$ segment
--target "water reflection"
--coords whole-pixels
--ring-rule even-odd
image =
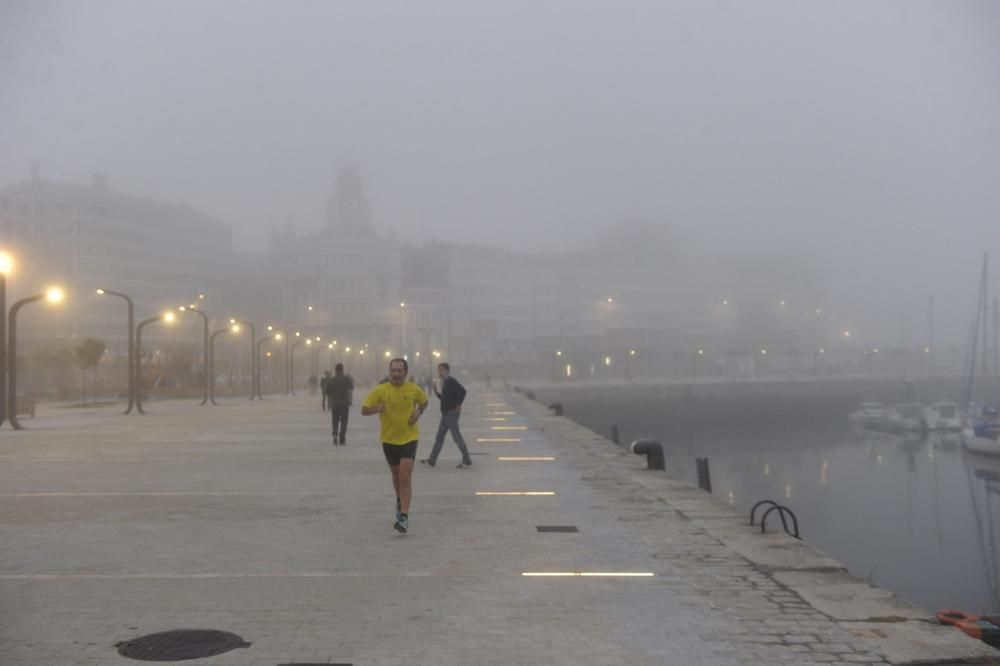
[[[654,436],[664,442],[669,473],[696,482],[695,457],[709,457],[716,493],[747,512],[756,501],[771,498],[789,506],[798,516],[803,539],[831,554],[855,573],[929,610],[956,608],[976,613],[1000,609],[1000,524],[1000,460],[965,451],[953,435],[899,437],[884,433],[851,430],[846,424],[829,422],[809,429],[780,427],[713,428],[679,427],[677,423],[649,422],[602,415],[597,410],[566,410],[569,415],[601,432],[601,423],[586,423],[596,418],[622,423],[623,441],[640,436]]]

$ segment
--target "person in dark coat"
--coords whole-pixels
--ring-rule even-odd
[[[331,411],[332,431],[334,445],[346,445],[346,432],[354,385],[353,377],[344,374],[344,367],[342,363],[337,363],[335,367],[335,374],[325,380],[324,393],[325,400]]]
[[[420,461],[426,466],[434,467],[443,445],[445,437],[449,430],[462,455],[462,462],[456,467],[461,468],[471,466],[472,462],[465,442],[459,427],[459,419],[461,408],[467,393],[466,389],[450,373],[449,363],[443,362],[438,364],[437,369],[440,380],[434,388],[434,393],[440,399],[441,416],[437,433],[430,457]]]

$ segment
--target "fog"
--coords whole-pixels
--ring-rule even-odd
[[[36,160],[47,179],[85,183],[92,172],[106,173],[116,190],[191,205],[232,225],[238,251],[265,251],[270,230],[291,221],[300,231],[320,227],[337,169],[344,163],[360,164],[377,226],[415,243],[438,239],[553,252],[590,246],[625,219],[663,226],[677,254],[746,261],[785,254],[822,267],[832,308],[850,312],[867,329],[896,332],[900,310],[916,325],[934,293],[944,335],[961,342],[972,312],[980,255],[1000,248],[1000,6],[995,2],[422,2],[66,2],[5,0],[0,15],[0,187],[23,180]]]

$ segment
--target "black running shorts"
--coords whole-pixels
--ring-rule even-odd
[[[403,445],[383,443],[383,451],[388,464],[391,466],[398,466],[403,458],[416,459],[417,441],[415,440]]]

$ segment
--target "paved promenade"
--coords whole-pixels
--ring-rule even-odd
[[[779,534],[759,541],[723,503],[661,473],[643,471],[644,461],[515,393],[473,387],[461,421],[475,461],[470,469],[455,469],[459,455],[449,438],[436,468],[416,467],[409,535],[393,531],[394,495],[377,436],[377,419],[352,412],[347,447],[331,446],[328,415],[320,411],[318,398],[269,396],[265,401],[228,400],[216,409],[179,401],[149,403],[146,417],[122,417],[110,408],[83,410],[43,406],[24,432],[0,431],[0,666],[88,666],[142,663],[117,655],[116,643],[171,629],[217,629],[236,633],[252,645],[184,664],[351,664],[355,666],[669,665],[700,666],[913,663],[901,643],[928,663],[955,657],[989,658],[987,646],[921,620],[924,613],[898,602],[900,616],[868,622],[878,611],[850,609],[857,617],[838,617],[844,608],[823,607],[822,575],[844,576],[835,563]],[[429,454],[438,416],[436,400],[422,422],[419,458]],[[531,577],[526,572],[638,573],[645,576]],[[760,546],[790,560],[788,567],[752,561]],[[577,533],[539,533],[536,526],[576,526]],[[517,491],[555,493],[530,495],[476,495]],[[503,457],[548,457],[554,460],[507,460]]]

